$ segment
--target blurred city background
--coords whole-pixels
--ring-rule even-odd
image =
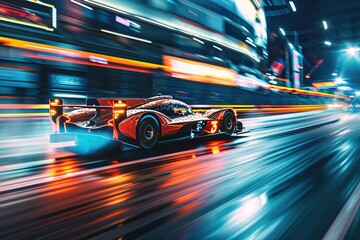
[[[195,1],[175,0],[93,1],[89,0],[30,1],[22,0],[17,1],[0,0],[0,103],[46,103],[50,97],[60,97],[74,102],[87,97],[148,97],[159,93],[168,94],[192,104],[331,104],[333,100],[350,101],[356,98],[358,88],[359,62],[358,29],[357,12],[350,1],[340,4],[335,1],[318,2],[302,1],[297,5],[284,1],[239,0],[235,1],[221,0]],[[338,15],[343,11],[350,11],[346,18]],[[327,7],[338,3],[339,8]]]

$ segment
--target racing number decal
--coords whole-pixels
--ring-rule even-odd
[[[218,121],[213,121],[211,122],[212,126],[212,127],[210,131],[212,132],[210,133],[215,133],[216,132],[218,128],[217,123],[218,125]]]

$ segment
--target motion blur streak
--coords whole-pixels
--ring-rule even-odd
[[[190,106],[194,109],[194,112],[205,112],[209,109],[214,108],[233,108],[239,112],[248,112],[271,113],[298,112],[319,110],[323,110],[328,108],[328,106],[319,104],[320,105],[194,105]],[[20,118],[39,117],[48,118],[48,114],[49,104],[0,104],[0,110],[17,111],[15,113],[10,112],[0,113],[0,120],[4,119],[13,118]],[[36,110],[40,112],[24,112],[28,109]]]
[[[34,59],[39,59],[72,63],[83,65],[93,66],[144,73],[151,73],[151,70],[162,69],[165,71],[170,72],[175,77],[193,81],[217,84],[228,86],[236,86],[235,80],[236,72],[230,69],[225,68],[203,63],[169,56],[164,56],[164,65],[145,62],[95,53],[54,46],[4,37],[0,37],[0,42],[6,46],[18,48],[49,53],[55,53],[60,56],[46,56],[42,54],[30,53],[23,53],[23,55]],[[278,86],[270,86],[279,91],[313,96],[317,96],[349,100],[347,97],[324,93],[284,87]],[[92,60],[94,58],[103,60],[101,62]]]
[[[49,107],[49,105],[47,104],[0,104],[0,109],[48,109]]]
[[[0,114],[0,119],[3,118],[19,118],[36,117],[48,117],[49,114],[47,113],[9,113],[7,114]]]
[[[260,239],[264,238],[279,239],[320,239],[324,237],[359,182],[360,130],[355,124],[360,120],[360,116],[339,111],[320,110],[318,111],[273,115],[250,115],[242,119],[245,126],[251,129],[250,133],[233,137],[229,140],[219,139],[191,140],[182,143],[170,144],[153,151],[110,152],[91,156],[79,156],[71,152],[73,148],[49,145],[46,132],[50,127],[46,120],[26,120],[31,123],[27,129],[28,136],[21,141],[21,132],[14,132],[11,139],[1,139],[0,156],[0,192],[1,196],[0,211],[0,239],[30,239],[34,238],[67,239],[91,238],[102,239],[160,239],[200,239],[204,238],[221,239]],[[23,131],[22,119],[16,122],[3,121],[5,127],[16,126]],[[17,141],[21,142],[18,146],[13,143]]]
[[[79,64],[91,66],[100,66],[105,68],[109,68],[121,70],[126,70],[135,72],[150,73],[150,71],[133,68],[128,67],[124,67],[112,65],[105,65],[98,63],[91,63],[87,61],[77,60],[62,58],[61,61],[64,62]],[[24,54],[24,56],[27,56],[36,59],[42,59],[46,60],[59,61],[59,58],[55,57],[44,56],[33,54]]]
[[[303,94],[317,96],[330,97],[342,99],[349,100],[349,98],[348,97],[331,94],[321,92],[317,92],[305,90],[292,88],[277,86],[271,86],[274,88],[278,89],[279,91],[286,92],[294,92],[297,94]]]
[[[66,56],[80,58],[89,60],[90,56],[95,56],[101,58],[106,58],[110,61],[116,63],[133,66],[148,68],[156,69],[158,68],[162,68],[166,69],[168,67],[161,65],[144,62],[116,57],[100,54],[71,49],[60,47],[32,42],[19,40],[10,38],[0,37],[0,41],[3,45],[18,48],[41,51],[50,53],[54,53],[60,54]]]

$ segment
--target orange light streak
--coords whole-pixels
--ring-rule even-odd
[[[49,107],[49,105],[47,104],[0,104],[0,109],[48,109]]]
[[[114,63],[121,64],[129,66],[146,68],[151,69],[158,69],[160,68],[165,70],[169,68],[163,65],[145,62],[122,58],[89,52],[79,50],[75,50],[66,48],[43,44],[15,39],[3,37],[0,37],[0,41],[3,45],[23,49],[32,50],[46,52],[51,53],[55,53],[89,60],[90,56],[107,59],[109,62]],[[103,67],[107,67],[103,64],[97,64]]]
[[[17,117],[15,118],[28,117],[48,117],[49,115],[49,113],[10,113],[6,114],[0,114],[0,118],[10,118]]]
[[[152,73],[150,70],[140,69],[130,67],[113,65],[111,64],[107,65],[91,62],[89,62],[81,60],[76,60],[68,58],[61,58],[61,61],[71,63],[83,65],[94,66],[105,68],[108,68],[121,70],[145,73]],[[24,56],[27,56],[33,58],[42,59],[46,60],[59,61],[60,59],[56,57],[45,56],[41,56],[34,54],[24,54]]]
[[[173,77],[182,78],[180,79],[199,82],[205,82],[215,84],[231,86],[235,86],[237,85],[235,80],[237,75],[236,71],[226,68],[210,64],[190,60],[169,56],[163,56],[163,60],[165,65],[169,67],[169,68],[165,70],[171,73]]]
[[[280,86],[270,85],[274,88],[277,89],[282,92],[287,92],[291,93],[292,92],[298,94],[302,94],[316,96],[327,97],[343,99],[348,100],[350,99],[348,97],[331,94],[319,92],[316,92],[305,90],[293,88],[284,87]]]

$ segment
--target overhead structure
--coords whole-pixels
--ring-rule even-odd
[[[360,40],[360,17],[359,13],[360,9],[360,1],[341,1],[329,0],[325,2],[321,1],[320,7],[322,16],[326,17],[326,27],[328,27],[329,34],[333,42],[336,42],[340,48],[345,48],[351,46],[360,47],[356,44],[358,44]]]
[[[296,7],[293,1],[279,0],[263,0],[264,9],[267,17],[276,16],[285,15],[296,11]]]

